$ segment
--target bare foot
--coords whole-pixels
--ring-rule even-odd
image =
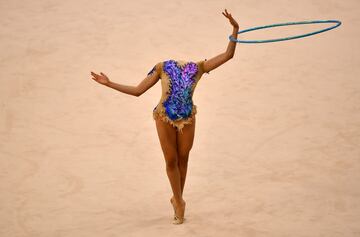
[[[186,202],[183,200],[179,203],[173,198],[170,199],[170,200],[173,206],[175,214],[174,213],[174,217],[173,224],[182,224],[184,222],[185,218],[184,218]]]
[[[174,195],[170,200],[171,203],[173,207],[174,211],[174,215],[173,219],[176,220],[176,210],[174,204]]]

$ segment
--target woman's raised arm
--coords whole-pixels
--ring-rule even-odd
[[[229,41],[226,51],[204,62],[203,66],[204,72],[208,72],[218,67],[223,64],[234,56],[236,45],[238,43],[230,40]],[[239,29],[239,25],[238,24],[233,18],[230,13],[229,14],[225,8],[225,15],[223,11],[222,13],[223,15],[228,18],[230,22],[233,27],[232,37],[236,39],[237,37],[237,33]]]

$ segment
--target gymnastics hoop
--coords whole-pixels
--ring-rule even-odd
[[[290,25],[308,24],[321,23],[338,23],[334,26],[331,26],[331,27],[305,34],[288,37],[274,39],[264,40],[250,40],[248,41],[235,39],[231,34],[229,37],[230,40],[234,42],[243,43],[264,43],[282,41],[305,37],[327,31],[337,27],[341,25],[341,21],[335,20],[313,20],[315,21],[311,21],[291,22],[283,23],[261,26],[250,28],[237,32],[237,34],[245,33],[245,32],[257,30],[265,28]]]

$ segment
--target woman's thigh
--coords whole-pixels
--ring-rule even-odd
[[[175,128],[170,124],[158,118],[157,120],[156,118],[156,125],[158,136],[161,146],[163,153],[167,163],[170,162],[177,162],[177,145],[176,138],[177,140],[176,133],[177,133],[176,128]]]
[[[187,158],[188,155],[193,145],[194,138],[195,132],[196,119],[195,116],[194,117],[191,124],[187,124],[182,128],[183,133],[177,133],[177,146],[178,156],[181,158]]]

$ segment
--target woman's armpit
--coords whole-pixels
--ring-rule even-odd
[[[203,75],[201,74],[205,73],[209,74],[209,72],[205,72],[204,69],[204,62],[208,59],[203,59],[205,60],[198,61],[197,63],[200,75]]]

